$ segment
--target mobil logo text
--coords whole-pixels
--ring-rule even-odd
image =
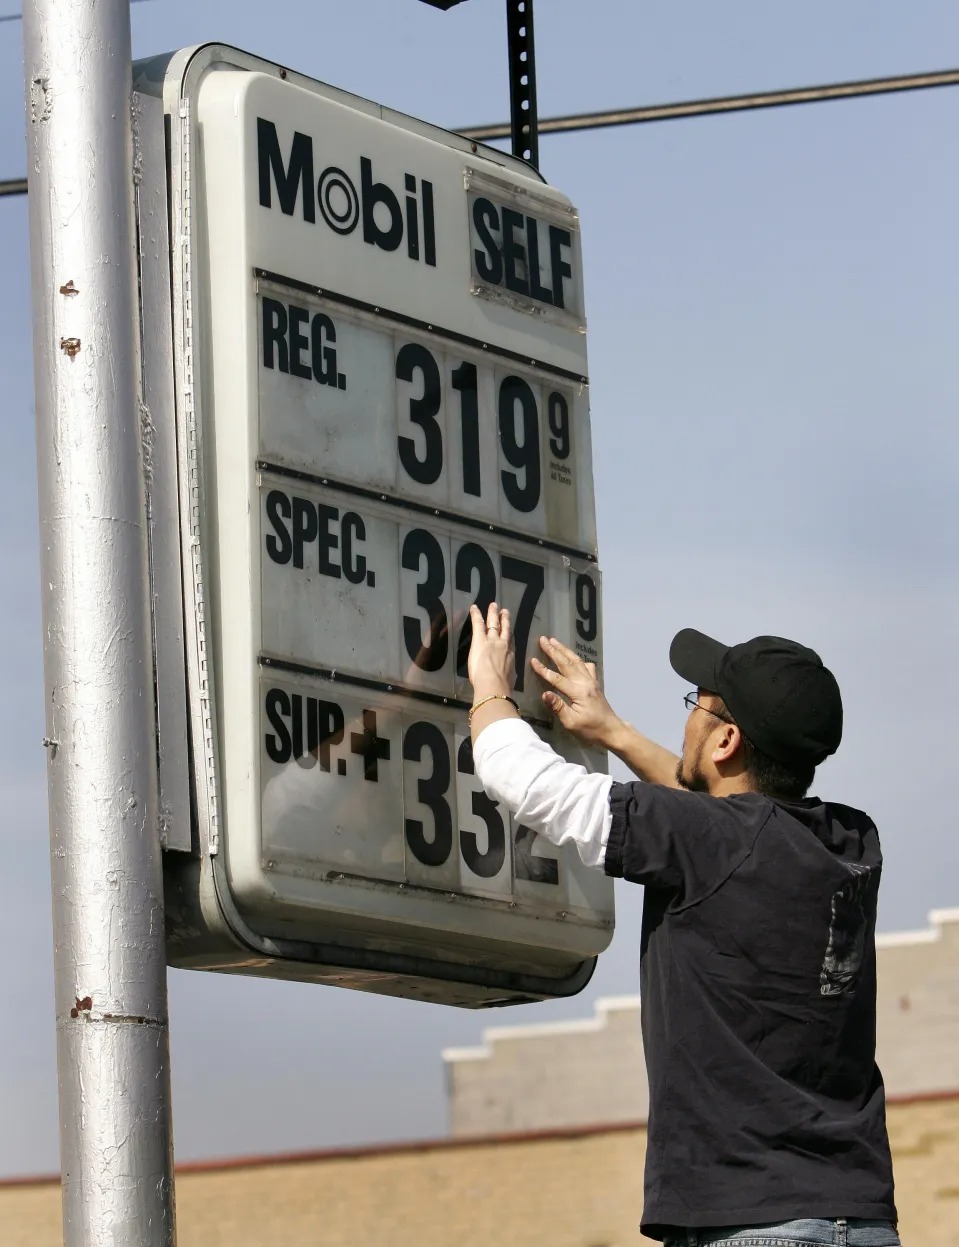
[[[377,180],[372,159],[361,154],[358,169],[349,172],[337,166],[322,167],[311,135],[295,130],[288,150],[284,150],[273,120],[257,117],[257,157],[259,204],[266,209],[278,208],[287,216],[298,215],[311,225],[322,221],[333,233],[346,236],[359,230],[365,243],[384,251],[394,252],[403,247],[408,258],[436,267],[436,237],[433,183],[405,172],[402,189]]]

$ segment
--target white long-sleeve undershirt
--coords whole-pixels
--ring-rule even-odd
[[[520,718],[497,719],[479,734],[472,748],[476,774],[488,795],[503,804],[518,821],[557,846],[574,843],[584,864],[602,870],[611,826],[609,795],[612,781],[609,775],[588,772],[583,766],[565,760],[537,736],[534,730]]]

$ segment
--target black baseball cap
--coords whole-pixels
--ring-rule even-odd
[[[673,670],[700,689],[720,695],[741,731],[757,749],[783,763],[818,764],[836,751],[841,741],[843,713],[840,691],[834,676],[823,664],[817,653],[793,641],[775,636],[761,636],[730,647],[693,629],[683,629],[672,639],[669,656]]]

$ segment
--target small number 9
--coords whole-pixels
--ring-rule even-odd
[[[564,394],[555,390],[548,397],[548,422],[551,435],[550,440],[550,449],[555,457],[564,461],[569,455],[570,449],[569,404]]]
[[[576,622],[576,632],[583,641],[593,641],[598,633],[598,605],[596,584],[588,574],[581,574],[577,577],[575,589],[575,601],[578,618]]]

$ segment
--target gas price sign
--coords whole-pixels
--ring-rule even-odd
[[[504,602],[514,615],[520,711],[561,754],[590,767],[604,766],[547,717],[529,661],[541,633],[564,637],[589,661],[601,663],[601,588],[596,552],[579,218],[568,201],[521,162],[229,49],[209,48],[175,57],[166,72],[163,100],[174,121],[171,199],[183,253],[174,275],[187,616],[198,619],[190,668],[198,834],[219,907],[200,947],[179,941],[181,963],[307,978],[473,1005],[567,994],[580,988],[612,933],[612,883],[516,822],[478,786],[467,728],[469,605]]]

